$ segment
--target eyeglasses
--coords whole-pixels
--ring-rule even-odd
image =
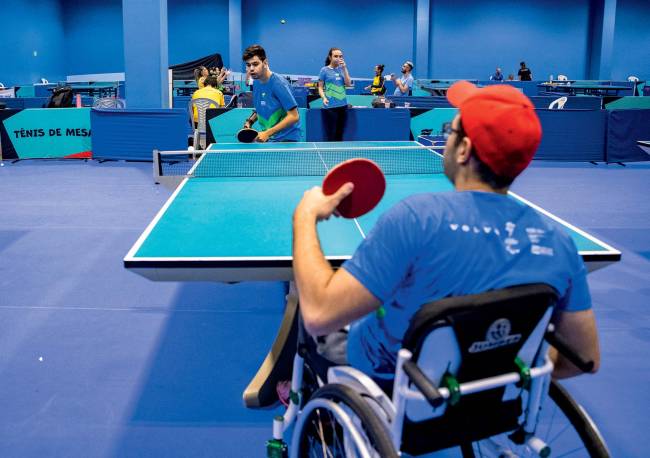
[[[442,135],[446,141],[452,133],[458,133],[462,132],[458,129],[456,129],[452,128],[452,124],[451,122],[447,122],[442,125]]]

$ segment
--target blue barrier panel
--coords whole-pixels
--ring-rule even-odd
[[[343,135],[343,141],[405,141],[410,139],[410,117],[409,110],[403,109],[382,109],[360,108],[352,108],[347,111],[346,122]],[[323,118],[323,109],[311,109],[306,112],[307,127],[306,131],[307,141],[325,141]]]
[[[536,111],[541,121],[543,133],[541,144],[534,158],[536,159],[575,161],[605,161],[607,114],[606,110],[551,110],[537,109]]]
[[[578,97],[567,97],[567,100],[564,106],[564,109],[580,109],[597,110],[602,108],[603,98],[596,96],[582,96]],[[556,96],[533,96],[529,97],[536,108],[547,109],[552,102],[563,95],[558,95]]]
[[[609,162],[619,162],[646,161],[650,157],[636,145],[637,140],[650,140],[650,109],[626,109],[624,110],[610,110],[607,126],[607,139],[606,160]]]
[[[34,87],[34,96],[37,97],[49,97],[52,93],[53,92],[48,89],[54,88],[58,85],[55,84],[36,84],[32,87]]]
[[[92,109],[91,117],[93,157],[99,159],[151,160],[153,149],[164,150],[185,150],[187,146],[187,132],[188,115],[186,109]]]
[[[348,93],[346,97],[347,102],[348,106],[359,107],[366,107],[370,108],[375,97],[370,95],[351,95]],[[318,108],[319,109],[323,107],[323,100],[319,97],[309,102],[309,108],[312,109]]]
[[[2,98],[0,101],[5,105],[7,109],[24,109],[25,105],[24,98]]]
[[[538,89],[537,85],[543,81],[504,81],[500,82],[496,81],[486,80],[484,81],[479,81],[478,84],[480,86],[486,86],[498,84],[506,84],[519,89],[527,96],[536,96],[538,93]]]
[[[43,108],[47,104],[48,98],[44,97],[21,97],[17,98],[4,98],[0,99],[0,102],[4,103],[7,108],[21,109],[28,108]]]
[[[396,106],[405,106],[404,104],[408,102],[411,108],[448,108],[452,107],[446,98],[447,97],[431,96],[388,96],[386,98],[395,103]]]
[[[31,97],[29,98],[23,98],[24,102],[24,108],[42,108],[46,107],[49,97]]]
[[[187,111],[189,102],[191,100],[191,96],[174,96],[172,100],[173,108],[186,109]]]
[[[309,89],[305,87],[300,87],[292,86],[291,89],[299,108],[307,108],[308,104],[307,100],[309,92]]]

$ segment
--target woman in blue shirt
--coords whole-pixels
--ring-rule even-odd
[[[327,141],[342,141],[345,122],[347,111],[347,103],[345,87],[352,85],[346,64],[344,60],[342,51],[338,48],[331,48],[328,53],[324,66],[321,70],[319,76],[318,90],[323,102],[323,115],[324,129]]]

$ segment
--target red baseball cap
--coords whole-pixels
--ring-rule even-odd
[[[514,178],[526,168],[532,159],[541,141],[542,129],[533,104],[524,94],[515,88],[504,84],[492,85],[481,89],[466,81],[458,81],[448,89],[447,98],[452,105],[459,108],[463,129],[472,142],[476,154],[496,175]]]

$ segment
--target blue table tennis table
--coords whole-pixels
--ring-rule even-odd
[[[353,157],[365,157],[375,160],[386,174],[387,186],[383,199],[373,211],[357,219],[332,218],[319,224],[318,230],[324,254],[333,266],[339,266],[350,257],[383,212],[403,198],[416,193],[448,191],[454,189],[443,173],[441,156],[432,149],[412,141],[397,142],[361,142],[234,144],[211,145],[209,150],[193,162],[186,152],[176,152],[155,162],[161,175],[180,168],[179,185],[124,258],[126,268],[155,281],[211,281],[226,282],[268,280],[292,281],[292,213],[305,190],[320,183],[327,170],[343,160]],[[620,252],[593,236],[558,218],[514,193],[510,193],[511,197],[562,223],[571,234],[589,270],[595,270],[620,259]]]

